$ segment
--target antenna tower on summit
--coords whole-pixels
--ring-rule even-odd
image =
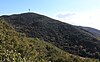
[[[30,8],[29,11],[30,13]]]

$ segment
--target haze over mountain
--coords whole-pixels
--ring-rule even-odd
[[[88,57],[93,58],[100,59],[100,41],[97,39],[90,33],[86,31],[81,29],[78,27],[65,23],[61,22],[57,20],[52,19],[46,16],[34,13],[25,13],[21,14],[18,14],[7,16],[8,15],[2,16],[0,18],[2,18],[14,28],[16,28],[14,29],[18,32],[25,33],[27,37],[36,38],[38,38],[50,43],[67,52],[77,55],[84,57]]]

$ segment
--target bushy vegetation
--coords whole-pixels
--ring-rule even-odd
[[[81,57],[70,54],[65,52],[51,44],[43,41],[44,40],[40,40],[37,38],[28,38],[24,35],[26,34],[16,32],[11,26],[4,21],[0,20],[0,62],[50,62],[48,61],[55,62],[99,62],[99,60],[86,58]]]
[[[42,39],[47,42],[49,42],[61,49],[65,51],[69,52],[73,54],[80,55],[80,56],[93,58],[100,59],[100,41],[98,40],[94,37],[90,35],[91,34],[87,32],[83,30],[82,30],[79,28],[75,26],[65,23],[49,18],[42,15],[37,14],[33,13],[26,13],[17,15],[6,16],[2,16],[2,18],[3,18],[16,29],[16,31],[23,33],[25,33],[27,37],[37,38]]]

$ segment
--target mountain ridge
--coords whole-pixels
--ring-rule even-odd
[[[42,40],[40,40],[37,38],[27,38],[25,35],[25,34],[14,31],[16,30],[5,21],[1,19],[0,20],[0,62],[74,62],[72,61],[77,62],[99,62],[99,60],[95,59],[85,58],[70,54],[66,52],[65,52],[62,50],[53,45]]]
[[[63,50],[69,52],[73,54],[79,55],[85,57],[89,57],[93,58],[100,59],[100,54],[99,56],[100,52],[99,54],[100,50],[100,45],[99,47],[100,43],[99,40],[98,40],[92,36],[88,33],[83,30],[80,29],[72,25],[65,23],[61,22],[57,20],[52,19],[43,15],[41,15],[33,13],[24,13],[22,14],[15,15],[5,16],[1,16],[1,18],[2,18],[7,22],[14,27],[16,31],[23,33],[25,33],[27,37],[31,37],[36,38],[34,37],[41,39],[42,39],[53,44],[54,45]]]
[[[89,27],[85,27],[79,26],[79,28],[86,30],[88,32],[97,38],[97,39],[100,38],[100,30],[93,28]]]

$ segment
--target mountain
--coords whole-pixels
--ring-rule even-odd
[[[99,60],[87,58],[85,58],[73,55],[66,52],[64,52],[64,51],[49,43],[44,41],[37,38],[27,38],[25,34],[23,33],[16,32],[15,29],[6,22],[4,20],[0,19],[0,62],[99,62]]]
[[[46,16],[34,13],[24,13],[20,14],[16,14],[8,16],[7,15],[3,16],[0,17],[1,18],[3,19],[14,28],[17,32],[24,33],[25,33],[27,37],[36,38],[40,38],[38,39],[43,40],[50,43],[63,50],[72,54],[79,55],[79,56],[93,58],[100,59],[100,41],[93,36],[89,33],[84,30],[81,29],[75,26],[65,23],[61,22],[57,20],[52,19]]]
[[[100,30],[94,29],[96,28],[87,27],[83,27],[79,26],[80,28],[85,30],[90,33],[98,39],[100,38]]]

